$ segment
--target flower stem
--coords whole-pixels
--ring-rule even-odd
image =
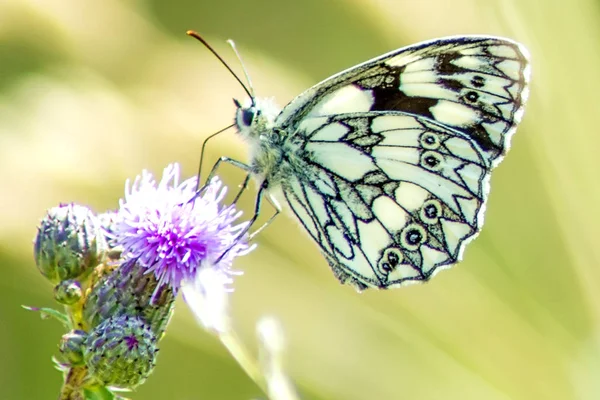
[[[219,338],[223,344],[246,373],[257,385],[265,394],[269,393],[267,385],[259,367],[256,361],[253,360],[248,351],[238,337],[233,331],[228,331],[219,333]]]
[[[72,367],[68,372],[65,378],[58,400],[84,400],[83,391],[83,382],[87,374],[87,367]]]

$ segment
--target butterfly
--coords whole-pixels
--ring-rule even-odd
[[[509,39],[487,36],[458,36],[431,40],[393,51],[340,72],[303,92],[281,110],[269,100],[257,98],[249,91],[250,98],[243,104],[236,100],[235,125],[239,134],[250,146],[249,164],[224,157],[220,159],[248,171],[244,187],[252,176],[259,183],[254,222],[260,211],[263,197],[280,210],[273,193],[280,192],[296,218],[320,249],[338,280],[361,291],[369,287],[385,289],[428,280],[441,270],[460,262],[465,247],[482,230],[491,172],[502,160],[510,147],[510,140],[524,112],[530,74],[529,56],[524,46]]]

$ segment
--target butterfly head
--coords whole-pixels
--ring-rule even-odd
[[[249,106],[243,106],[237,99],[233,99],[234,103],[237,108],[235,118],[235,123],[238,129],[241,133],[251,128],[258,113],[260,112],[253,101]]]
[[[276,116],[281,112],[271,99],[261,99],[253,98],[243,104],[234,98],[234,103],[237,108],[235,118],[235,124],[240,134],[246,138],[252,138],[259,137],[266,132],[272,129],[274,125]]]

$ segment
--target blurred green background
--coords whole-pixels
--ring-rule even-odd
[[[56,399],[62,376],[52,368],[50,359],[63,332],[59,324],[23,310],[19,305],[52,306],[52,287],[37,272],[31,254],[36,225],[46,209],[61,202],[75,201],[101,211],[116,207],[126,180],[146,168],[159,174],[167,163],[180,161],[188,177],[195,173],[202,139],[231,122],[234,110],[231,97],[244,98],[242,89],[208,51],[185,34],[186,29],[198,30],[237,69],[237,62],[224,40],[235,38],[259,96],[275,96],[281,106],[309,86],[338,71],[398,47],[439,36],[473,33],[503,35],[524,43],[532,53],[533,72],[530,102],[508,158],[494,173],[485,227],[479,238],[469,246],[463,263],[426,284],[391,291],[359,293],[337,283],[314,245],[291,218],[281,217],[259,238],[259,249],[235,265],[244,272],[232,297],[234,322],[244,342],[256,351],[254,325],[261,315],[276,315],[286,329],[288,371],[305,399],[600,399],[600,249],[597,244],[600,218],[598,100],[600,89],[600,18],[598,1],[472,0],[306,0],[302,1],[80,0],[0,0],[0,260],[4,276],[0,281],[0,398],[5,399]],[[160,351],[156,372],[131,397],[136,400],[169,399],[245,399],[265,397],[239,368],[216,339],[200,328],[181,302]],[[223,154],[245,160],[245,145],[231,132],[210,143],[207,165]],[[243,175],[225,167],[220,174],[231,185],[238,184]],[[240,203],[250,213],[251,194]]]

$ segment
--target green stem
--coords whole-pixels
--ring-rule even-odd
[[[259,387],[265,394],[269,393],[267,385],[260,369],[256,362],[250,355],[248,351],[233,331],[218,334],[221,341],[230,353],[246,373]]]
[[[83,389],[82,385],[85,378],[87,374],[87,367],[72,367],[65,376],[65,380],[62,387],[58,400],[84,400]]]

